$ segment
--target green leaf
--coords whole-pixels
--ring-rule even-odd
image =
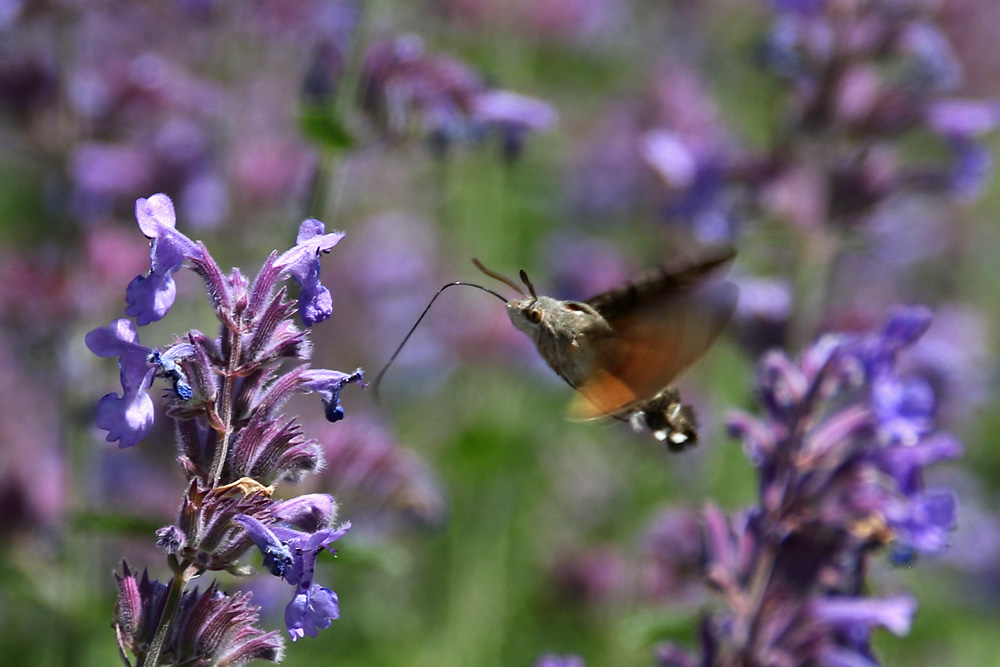
[[[74,530],[85,533],[93,533],[123,536],[148,536],[164,524],[162,522],[150,517],[133,516],[125,513],[83,510],[73,513],[70,518],[70,525]]]
[[[356,143],[354,138],[339,118],[333,115],[330,110],[319,108],[304,108],[299,119],[300,129],[305,136],[321,148],[333,150],[345,150],[354,147]]]

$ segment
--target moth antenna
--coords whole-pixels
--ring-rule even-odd
[[[532,297],[538,299],[534,288],[527,275],[525,270],[521,268],[519,275],[524,285],[528,288],[529,292]]]
[[[488,276],[509,286],[523,296],[527,296],[521,288],[512,280],[500,274],[485,267],[477,258],[473,257],[472,260],[473,264],[481,271]]]
[[[504,296],[493,290],[478,284],[459,281],[446,284],[438,290],[429,302],[383,368],[379,372],[371,384],[373,393],[376,403],[379,403],[379,387],[383,377],[428,312],[435,300],[447,289],[454,286],[467,286],[476,288],[495,296],[506,304],[508,301]]]

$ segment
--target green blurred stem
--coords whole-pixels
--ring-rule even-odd
[[[337,165],[337,157],[333,150],[323,149],[320,156],[320,160],[315,179],[311,201],[307,212],[307,216],[319,219],[325,218],[325,211],[328,204],[330,183],[335,177]]]
[[[824,315],[834,266],[839,252],[841,236],[829,223],[820,227],[808,230],[805,236],[795,279],[794,292],[795,297],[789,325],[789,345],[791,350],[801,350],[817,334]]]
[[[346,118],[352,101],[355,99],[361,80],[361,67],[368,34],[370,12],[368,7],[369,3],[363,1],[358,4],[359,16],[354,40],[346,61],[343,74],[334,94],[334,98],[328,105],[328,113],[339,119]],[[345,180],[346,160],[341,159],[344,151],[322,148],[308,215],[322,220],[326,217],[329,204],[331,183],[336,182],[333,198],[332,210],[329,217],[335,218],[340,204]]]
[[[516,192],[514,185],[516,164],[504,162],[500,165],[499,188],[499,200],[498,204],[499,214],[499,229],[510,238],[505,246],[513,249],[515,259],[523,257],[527,249],[522,247],[523,243],[522,226],[515,217],[516,208],[514,199]]]

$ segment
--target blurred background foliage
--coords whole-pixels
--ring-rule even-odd
[[[872,326],[893,302],[927,302],[937,313],[931,359],[954,373],[944,422],[968,447],[964,460],[938,472],[961,496],[960,524],[949,553],[898,569],[880,561],[869,575],[875,590],[912,590],[921,604],[910,636],[876,640],[886,665],[1000,665],[995,646],[1000,613],[1000,524],[994,510],[1000,489],[995,353],[999,192],[990,178],[976,201],[930,196],[893,199],[858,225],[835,231],[841,252],[834,268],[809,255],[809,233],[755,195],[735,191],[715,222],[680,220],[651,167],[635,157],[634,135],[678,117],[678,131],[704,131],[716,145],[766,152],[784,137],[790,87],[763,64],[762,46],[775,20],[765,1],[459,0],[94,2],[10,0],[0,3],[0,507],[0,663],[24,665],[108,665],[118,660],[110,625],[120,558],[165,578],[152,533],[175,513],[182,484],[165,420],[139,447],[118,452],[93,427],[94,404],[116,382],[114,368],[85,351],[83,333],[122,315],[124,286],[146,263],[146,243],[133,222],[134,199],[163,191],[177,200],[179,228],[205,242],[221,265],[254,271],[270,250],[289,248],[300,220],[313,215],[348,236],[324,261],[324,278],[335,298],[334,318],[313,328],[316,365],[377,372],[438,286],[450,280],[480,280],[470,256],[507,275],[524,266],[541,292],[582,299],[700,243],[732,239],[740,252],[733,274],[761,312],[742,311],[728,335],[680,383],[703,422],[701,446],[677,456],[617,422],[569,422],[564,413],[571,391],[548,370],[495,302],[474,291],[453,290],[441,298],[383,383],[381,406],[366,391],[345,390],[346,421],[325,425],[310,401],[299,410],[307,427],[329,442],[327,469],[304,487],[334,493],[355,525],[322,575],[340,595],[342,617],[331,628],[288,647],[286,665],[531,665],[542,652],[577,653],[591,665],[651,665],[653,645],[665,638],[693,645],[700,616],[713,603],[683,555],[695,514],[709,499],[731,509],[754,502],[754,471],[722,425],[729,408],[752,409],[753,363],[763,345],[784,342],[792,350],[818,330]],[[444,136],[423,119],[391,132],[361,102],[362,54],[372,45],[405,33],[421,36],[424,50],[468,64],[487,86],[545,100],[559,120],[537,132]],[[1000,10],[992,0],[943,0],[923,5],[952,42],[965,73],[954,94],[984,100],[1000,94],[996,49]],[[170,318],[143,330],[149,345],[212,321],[192,276],[180,276],[180,297]],[[788,335],[788,301],[804,287],[827,291],[813,330]],[[940,141],[909,135],[895,144],[902,159],[940,159]],[[263,580],[252,583],[268,629],[280,627],[281,601]],[[813,195],[793,179],[775,198]]]

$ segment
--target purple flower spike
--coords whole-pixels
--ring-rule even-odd
[[[135,325],[128,319],[119,319],[105,327],[96,329],[88,333],[85,340],[88,347],[96,356],[105,357],[118,356],[123,395],[119,397],[116,393],[110,393],[101,398],[98,404],[96,424],[100,429],[109,431],[106,440],[110,442],[118,441],[121,448],[131,447],[139,442],[151,429],[154,415],[153,404],[147,392],[157,369],[146,360],[152,351],[139,344]]]
[[[332,312],[332,298],[328,289],[320,283],[320,268],[319,257],[321,253],[327,253],[346,235],[342,232],[324,233],[325,228],[323,223],[314,219],[306,219],[301,225],[296,241],[296,246],[282,254],[274,263],[274,268],[283,274],[290,275],[301,288],[299,299],[299,314],[304,324],[308,326],[329,318]]]
[[[363,372],[360,368],[349,374],[337,371],[323,369],[309,370],[303,373],[304,382],[299,385],[299,390],[306,393],[315,392],[320,394],[324,403],[326,419],[332,423],[343,419],[344,411],[339,402],[339,395],[342,388],[345,384],[359,382],[363,376]]]
[[[197,244],[176,230],[176,219],[172,201],[165,194],[156,194],[147,199],[141,198],[136,201],[136,218],[141,231],[152,240],[150,256],[150,272],[145,276],[137,276],[129,285],[126,291],[127,306],[125,313],[135,318],[138,325],[143,326],[162,319],[173,304],[176,294],[176,287],[171,274],[179,270],[185,259],[200,258],[202,254]]]
[[[675,667],[728,664],[814,664],[852,666],[875,665],[869,635],[879,626],[899,635],[907,633],[916,604],[908,595],[881,599],[860,597],[871,552],[887,546],[891,563],[903,564],[919,554],[941,552],[956,524],[957,498],[951,490],[924,488],[923,471],[928,465],[961,455],[962,447],[951,435],[935,430],[936,399],[930,382],[900,373],[899,356],[929,329],[931,314],[925,307],[897,307],[882,330],[863,335],[825,336],[804,352],[798,364],[779,352],[766,354],[759,363],[758,394],[766,412],[763,418],[740,414],[730,419],[730,431],[742,438],[759,475],[758,506],[731,519],[711,505],[706,510],[702,527],[705,577],[725,595],[730,609],[726,615],[712,615],[704,626],[701,660],[668,645],[660,654],[661,665]],[[756,578],[761,562],[767,565],[768,577]],[[746,599],[765,601],[748,609]]]

